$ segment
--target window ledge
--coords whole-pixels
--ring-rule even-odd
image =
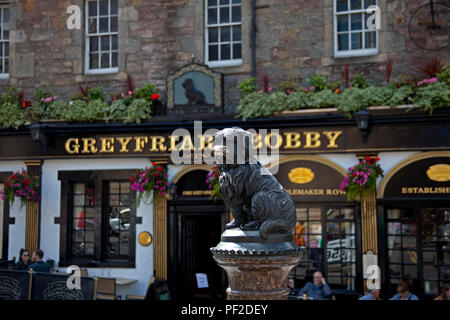
[[[72,265],[75,265],[79,267],[88,268],[135,268],[135,262],[125,261],[80,261],[74,260],[72,261],[59,261],[58,266],[59,267],[68,267]]]
[[[85,75],[97,75],[110,74],[114,74],[119,72],[119,69],[117,68],[110,68],[106,69],[102,69],[86,70]]]
[[[350,58],[355,57],[372,56],[376,55],[379,53],[378,50],[355,50],[355,51],[335,52],[334,57],[335,58]]]
[[[243,60],[242,59],[238,59],[236,60],[222,61],[206,62],[206,65],[211,68],[232,67],[239,66],[240,66],[243,64]]]

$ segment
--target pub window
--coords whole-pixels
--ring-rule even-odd
[[[450,280],[450,248],[449,244],[450,236],[450,208],[419,208],[407,207],[403,208],[387,208],[387,253],[389,272],[389,282],[393,289],[403,278],[414,280],[416,286],[415,290],[423,293],[427,295],[436,295],[443,284]]]
[[[305,247],[306,251],[305,257],[293,271],[293,276],[300,281],[302,286],[308,281],[312,281],[312,273],[317,270],[321,270],[327,278],[328,284],[334,289],[355,290],[355,283],[357,275],[356,268],[356,247],[355,216],[353,207],[325,207],[313,208],[297,207],[297,223],[295,229],[295,239],[298,245]]]
[[[77,174],[72,172],[60,172],[60,179],[62,183],[62,206],[66,203],[68,209],[62,212],[61,217],[68,233],[62,233],[61,240],[61,266],[72,264],[91,266],[106,266],[133,267],[135,263],[135,251],[136,209],[134,204],[135,198],[135,193],[131,192],[129,180],[124,177],[131,176],[131,171],[115,173],[108,172],[94,172]],[[63,244],[67,242],[67,247]]]
[[[4,235],[3,232],[4,228],[3,224],[4,216],[4,201],[0,196],[0,259],[3,259],[3,239]],[[3,190],[3,185],[4,184],[0,183],[0,190]]]
[[[335,57],[345,57],[370,55],[378,53],[378,31],[369,29],[367,22],[370,16],[374,15],[374,12],[367,13],[368,6],[378,5],[376,0],[335,0],[334,32],[335,52]]]
[[[118,72],[118,38],[119,34],[118,29],[118,0],[88,0],[86,4],[86,73],[111,73]]]
[[[242,64],[242,28],[241,5],[241,0],[206,0],[205,38],[206,43],[205,50],[206,63],[211,67],[233,66]]]
[[[5,5],[0,5],[0,78],[9,78],[9,41],[10,19],[10,11],[9,6]]]

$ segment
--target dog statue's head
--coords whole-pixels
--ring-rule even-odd
[[[248,163],[256,163],[256,156],[252,141],[253,134],[248,131],[246,131],[238,127],[234,127],[221,130],[214,135],[213,150],[216,162],[222,170],[232,166]]]

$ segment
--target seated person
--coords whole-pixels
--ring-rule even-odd
[[[368,293],[359,299],[360,300],[379,300],[380,289],[369,289]]]
[[[313,276],[313,281],[308,283],[300,290],[299,295],[301,298],[305,294],[310,298],[320,300],[332,299],[332,292],[323,275],[321,271],[316,271]]]
[[[408,281],[404,280],[405,281],[400,282],[397,287],[397,292],[399,292],[390,299],[391,300],[419,300],[417,296],[410,292],[410,289],[411,287]]]
[[[289,280],[288,278],[288,287],[290,290],[290,292],[288,294],[288,298],[297,298],[298,294],[298,290],[295,286],[294,279],[290,278]]]
[[[27,268],[30,264],[31,262],[29,255],[29,251],[25,249],[21,249],[19,255],[19,261],[16,263],[15,268],[17,270],[27,270]]]
[[[44,257],[44,253],[41,249],[37,249],[33,252],[32,257],[32,261],[33,263],[28,266],[27,270],[33,269],[33,271],[40,272],[50,272],[51,268],[51,265],[42,261],[43,255]]]

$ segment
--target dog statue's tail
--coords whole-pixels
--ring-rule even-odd
[[[261,238],[266,239],[270,233],[275,233],[292,234],[295,227],[296,221],[296,214],[295,205],[290,197],[282,200],[277,209],[280,210],[278,214],[279,218],[272,218],[267,220],[262,223],[259,231]]]

